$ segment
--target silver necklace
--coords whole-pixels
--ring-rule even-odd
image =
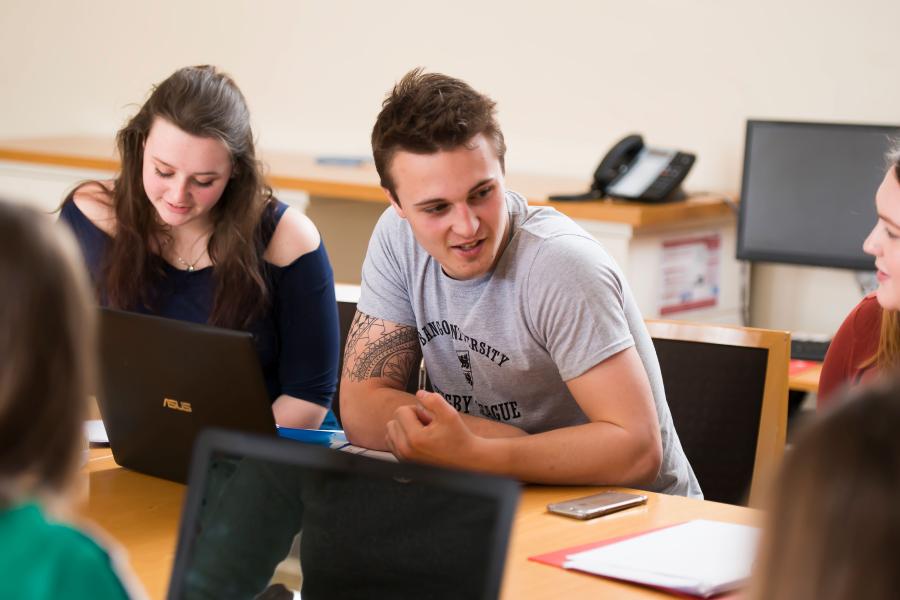
[[[191,263],[185,260],[181,257],[175,253],[175,257],[180,264],[184,266],[186,271],[191,272],[195,272],[195,265],[199,262],[203,255],[202,253],[196,260]]]
[[[172,253],[177,261],[183,266],[187,272],[193,272],[196,270],[196,266],[202,259],[207,249],[204,249],[196,259],[191,262],[188,261],[183,258],[176,252],[173,243],[172,248]],[[199,241],[203,238],[205,234],[201,234],[190,247],[188,251],[192,251]],[[171,239],[166,239],[163,244],[163,246],[167,245]]]

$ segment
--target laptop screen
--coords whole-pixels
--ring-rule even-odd
[[[323,598],[496,598],[499,590],[510,526],[518,495],[518,484],[505,479],[407,464],[389,463],[287,440],[215,432],[205,437],[195,456],[170,593],[170,598],[292,598],[298,590],[304,600]]]

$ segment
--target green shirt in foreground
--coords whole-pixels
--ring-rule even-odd
[[[114,568],[108,553],[87,535],[68,525],[48,521],[37,504],[27,503],[0,512],[0,598],[24,598],[35,600],[65,598],[72,600],[90,599],[94,600],[123,599],[130,598]]]

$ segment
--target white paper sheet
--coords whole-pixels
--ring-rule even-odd
[[[568,556],[563,566],[567,568],[703,596],[708,596],[737,587],[750,576],[760,530],[754,527],[704,520],[696,520]]]
[[[336,448],[345,452],[389,462],[400,462],[391,452],[381,451],[360,447],[347,443]]]
[[[109,443],[103,420],[95,419],[97,420],[89,420],[85,422],[85,433],[90,443],[107,444]]]

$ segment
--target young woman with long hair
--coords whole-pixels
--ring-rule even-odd
[[[873,377],[876,373],[900,366],[900,272],[900,145],[887,155],[890,165],[876,194],[875,202],[878,220],[863,244],[863,250],[874,257],[874,266],[877,271],[878,289],[868,295],[851,311],[835,335],[822,366],[818,395],[820,407],[828,405],[837,391],[848,385],[853,385]]]
[[[63,203],[60,218],[71,226],[80,244],[102,305],[253,332],[277,422],[284,426],[314,428],[322,423],[335,392],[339,351],[338,321],[331,266],[317,229],[304,214],[276,200],[264,180],[262,164],[257,160],[247,103],[232,79],[212,66],[181,68],[153,89],[147,101],[116,135],[122,169],[113,180],[81,184]]]

